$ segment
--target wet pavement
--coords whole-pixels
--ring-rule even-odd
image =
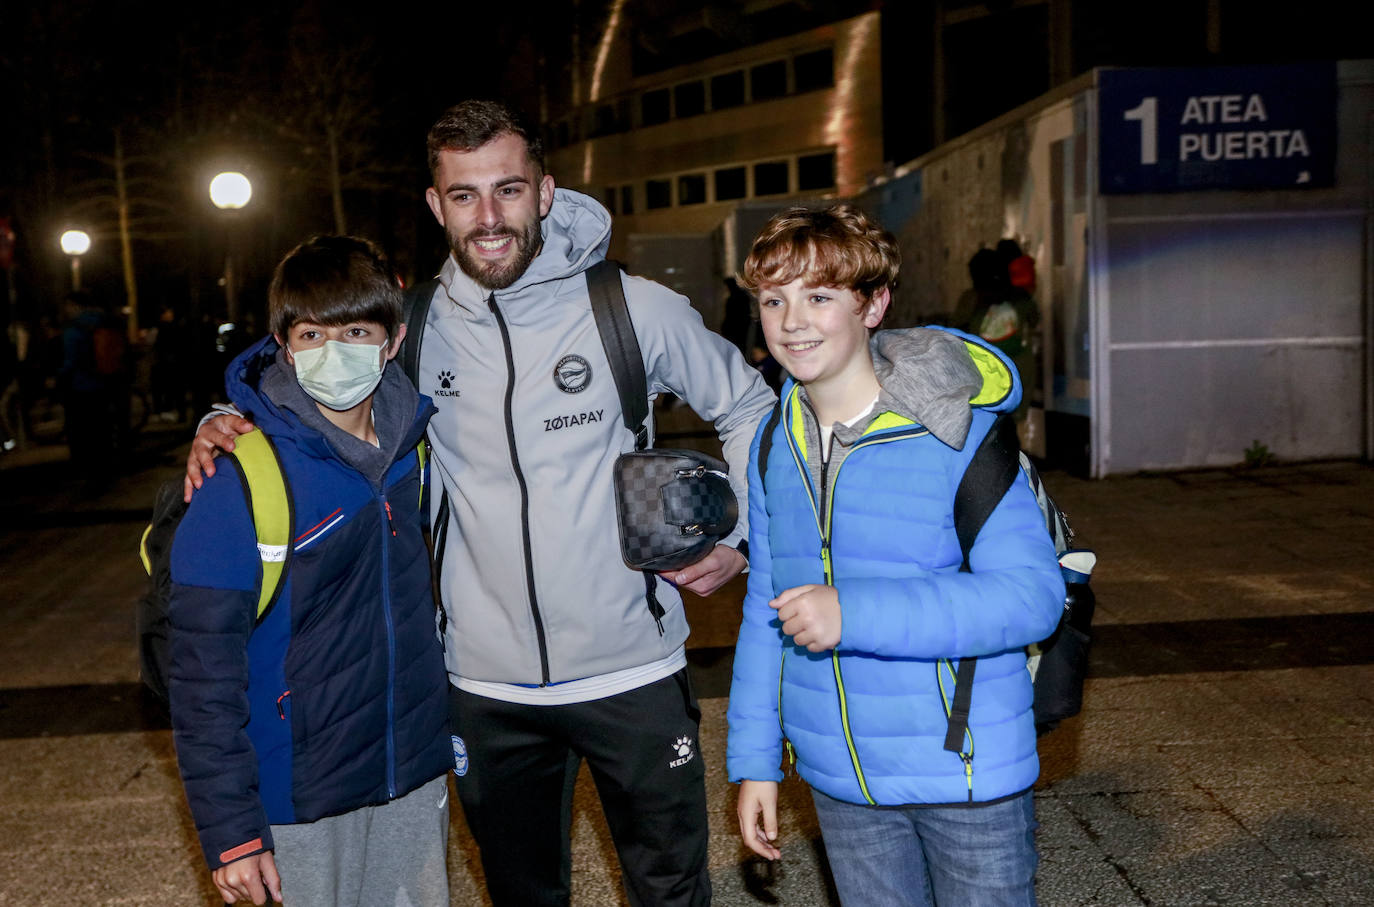
[[[1098,551],[1096,637],[1083,713],[1041,740],[1042,776],[1036,790],[1041,860],[1037,891],[1044,905],[1374,905],[1374,467],[1338,462],[1125,477],[1092,482],[1050,472],[1045,479],[1086,543]],[[133,646],[133,603],[144,581],[135,550],[157,484],[180,473],[185,426],[149,426],[130,471],[102,489],[70,480],[60,445],[0,457],[0,800],[0,905],[215,905],[178,783],[167,722],[140,695]],[[719,905],[836,903],[828,886],[814,813],[801,782],[783,784],[781,862],[771,867],[746,857],[735,832],[733,788],[724,779],[724,709],[742,582],[687,605],[694,630],[689,652],[703,700],[702,754],[708,767],[713,885]],[[574,905],[623,905],[614,855],[586,773],[579,782],[574,823]],[[450,864],[454,905],[485,904],[475,850],[455,809]]]

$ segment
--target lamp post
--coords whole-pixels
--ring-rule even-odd
[[[73,291],[80,291],[80,257],[90,249],[91,243],[90,235],[81,230],[68,230],[61,234],[59,241],[62,249],[70,258],[71,262],[72,286]]]
[[[251,199],[252,191],[251,183],[243,173],[232,171],[218,173],[211,181],[209,187],[210,198],[217,208],[231,213],[243,208]],[[237,323],[237,299],[232,250],[232,236],[229,237],[226,243],[226,254],[224,272],[224,280],[228,320]]]

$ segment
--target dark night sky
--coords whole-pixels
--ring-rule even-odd
[[[424,205],[424,134],[445,106],[473,96],[508,99],[536,114],[541,89],[555,102],[566,92],[554,63],[541,73],[539,47],[554,61],[567,54],[575,14],[592,35],[609,0],[528,0],[522,3],[327,2],[323,0],[222,0],[176,5],[135,0],[0,0],[0,217],[9,217],[18,234],[15,310],[23,318],[52,307],[67,286],[67,265],[55,238],[68,225],[88,228],[96,240],[82,267],[88,283],[114,297],[123,293],[114,215],[113,167],[114,129],[119,126],[128,162],[141,311],[151,316],[158,300],[203,311],[214,307],[226,243],[233,242],[247,269],[246,292],[259,292],[273,262],[300,239],[335,228],[318,116],[339,98],[362,102],[343,130],[346,228],[381,242],[407,278],[431,270],[444,255],[443,238]],[[1299,16],[1265,17],[1244,0],[1220,0],[1223,54],[1216,56],[1206,48],[1206,0],[1111,4],[1079,0],[1073,4],[1072,55],[1075,72],[1099,65],[1162,65],[1370,57],[1369,30],[1331,26],[1350,5],[1340,0],[1308,0]],[[995,10],[944,32],[948,126],[957,134],[1049,88],[1045,10],[1001,2],[978,7]],[[884,9],[885,95],[926,99],[932,81],[918,49],[932,40],[929,3],[913,0],[872,1]],[[254,202],[231,222],[211,207],[206,189],[211,174],[224,168],[243,169],[254,181]],[[898,105],[885,125],[889,158],[905,161],[930,147],[929,121]],[[870,6],[861,0],[801,0],[783,12],[818,16]],[[680,0],[633,0],[632,7],[660,25],[691,4]],[[947,0],[950,9],[973,4]]]
[[[260,285],[273,261],[304,235],[334,230],[321,133],[311,125],[341,97],[355,113],[343,126],[345,168],[357,184],[344,192],[349,230],[381,241],[404,274],[431,267],[442,254],[442,237],[423,205],[425,130],[442,108],[470,96],[504,96],[527,106],[534,102],[535,44],[558,31],[565,4],[425,4],[403,1],[365,5],[317,2],[110,3],[87,0],[0,3],[0,192],[0,216],[10,216],[18,234],[17,314],[29,314],[64,290],[66,262],[56,248],[56,235],[67,226],[85,226],[97,240],[82,269],[96,290],[121,293],[112,165],[90,156],[114,156],[114,128],[120,127],[130,184],[140,298],[213,298],[226,227],[208,201],[206,184],[217,168],[243,169],[254,180],[255,199],[231,228],[249,266],[247,288]]]

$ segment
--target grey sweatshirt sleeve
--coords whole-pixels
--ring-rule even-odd
[[[701,417],[712,422],[720,438],[732,485],[739,502],[740,517],[735,531],[721,542],[732,547],[748,537],[747,470],[750,444],[759,424],[772,409],[776,398],[757,371],[749,366],[735,346],[708,328],[686,298],[652,281],[627,276],[623,283],[644,362],[650,394],[670,392],[684,400]]]

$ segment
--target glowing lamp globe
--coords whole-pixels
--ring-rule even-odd
[[[91,243],[90,237],[86,232],[79,230],[68,230],[61,234],[59,241],[63,252],[69,255],[83,255],[90,249]]]
[[[223,172],[214,177],[209,186],[211,200],[220,209],[239,209],[245,206],[251,198],[252,192],[251,185],[246,176],[238,172]]]

